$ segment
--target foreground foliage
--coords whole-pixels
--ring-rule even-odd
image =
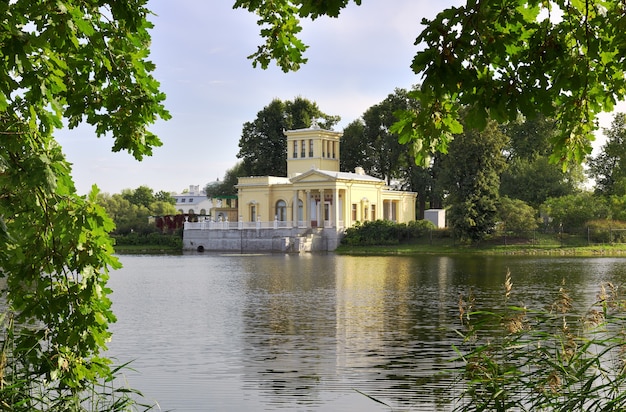
[[[566,166],[571,162],[580,163],[590,152],[598,113],[612,111],[617,101],[625,96],[626,80],[622,51],[626,45],[626,33],[623,29],[624,4],[620,1],[512,0],[502,2],[467,0],[463,5],[442,10],[433,20],[422,19],[423,30],[414,42],[422,46],[413,59],[411,68],[423,81],[419,90],[411,92],[411,97],[420,103],[420,110],[405,110],[391,131],[399,134],[400,142],[414,145],[417,162],[427,166],[432,152],[446,152],[449,144],[464,128],[459,119],[460,110],[468,109],[466,128],[485,129],[490,118],[499,122],[514,121],[520,113],[531,120],[539,114],[556,119],[558,132],[551,142],[553,151],[552,160]],[[298,18],[337,17],[350,0],[318,1],[306,0],[252,1],[236,0],[233,6],[257,13],[261,36],[266,40],[250,58],[265,69],[274,60],[284,71],[297,70],[305,62],[304,53],[307,47],[298,37],[302,29]],[[362,0],[353,0],[359,6]]]
[[[164,97],[151,73],[155,67],[147,59],[149,40],[146,1],[72,1],[39,2],[16,0],[0,3],[0,189],[0,274],[3,279],[3,311],[7,312],[6,323],[2,324],[0,370],[0,401],[3,409],[18,411],[56,410],[125,410],[131,402],[125,400],[93,403],[103,384],[112,380],[118,371],[111,368],[111,361],[102,355],[111,336],[108,325],[114,321],[107,284],[109,270],[119,267],[108,233],[113,229],[112,221],[96,201],[98,192],[95,187],[87,198],[78,196],[71,178],[71,169],[52,133],[66,123],[71,128],[84,121],[94,126],[97,135],[110,135],[113,139],[113,151],[126,150],[139,160],[162,142],[146,128],[159,117],[166,119],[169,115],[162,105]]]
[[[584,303],[575,304],[564,284],[559,289],[550,307],[534,309],[512,304],[513,286],[511,277],[508,273],[504,284],[502,308],[490,310],[479,310],[473,293],[459,298],[459,317],[462,327],[459,332],[464,342],[456,348],[459,354],[458,384],[463,390],[457,402],[455,411],[506,411],[510,410],[529,411],[554,410],[583,411],[622,411],[626,406],[626,351],[624,345],[626,314],[626,301],[619,287],[610,283],[602,284],[596,300],[586,311],[581,308]]]

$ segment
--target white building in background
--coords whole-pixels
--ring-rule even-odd
[[[201,189],[199,185],[190,185],[188,190],[178,194],[172,194],[172,197],[177,200],[175,206],[178,212],[184,214],[205,215],[209,215],[212,207],[213,207],[213,203],[212,199],[207,198],[206,192]]]

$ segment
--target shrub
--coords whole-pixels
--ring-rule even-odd
[[[596,243],[626,243],[626,222],[613,220],[595,220],[588,222],[589,238],[592,241]]]
[[[355,246],[384,245],[392,245],[400,243],[400,242],[423,237],[436,227],[431,222],[422,220],[418,221],[412,221],[407,224],[403,223],[396,223],[386,220],[378,220],[374,221],[358,222],[352,227],[347,229],[341,244]]]
[[[418,239],[424,237],[436,229],[436,226],[431,222],[427,220],[415,220],[417,221],[412,221],[408,223],[408,230],[410,239]]]
[[[112,236],[115,240],[115,244],[119,246],[162,246],[170,248],[182,248],[182,240],[181,236],[177,234],[172,235],[155,232],[147,234],[143,234],[132,232],[125,235],[118,235]]]
[[[399,243],[401,231],[400,226],[390,221],[382,220],[358,222],[352,227],[347,229],[344,237],[341,243],[348,245],[387,245]]]

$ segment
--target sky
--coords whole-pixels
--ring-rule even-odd
[[[284,73],[273,64],[266,70],[255,68],[247,57],[262,43],[255,15],[241,9],[232,9],[233,0],[150,0],[147,7],[154,12],[150,60],[156,64],[154,75],[167,97],[165,104],[173,119],[155,122],[150,128],[163,141],[163,146],[154,149],[153,155],[139,162],[126,152],[110,152],[113,141],[110,137],[97,138],[89,125],[61,131],[56,136],[72,166],[78,194],[87,194],[95,183],[102,192],[115,193],[145,185],[154,190],[179,193],[193,185],[203,186],[218,179],[240,159],[236,157],[243,124],[254,120],[257,114],[275,98],[285,101],[300,97],[314,101],[324,113],[341,116],[341,120],[335,129],[340,130],[359,117],[370,107],[382,101],[397,88],[409,88],[420,80],[410,69],[410,63],[418,48],[414,43],[422,29],[421,18],[432,18],[444,8],[461,4],[464,0],[364,0],[362,6],[349,5],[337,19],[325,18],[303,22],[302,40],[309,46],[305,56],[309,61],[296,73]]]
[[[63,130],[56,135],[67,158],[73,165],[73,176],[79,194],[87,194],[94,183],[104,192],[115,193],[145,185],[156,191],[180,192],[192,185],[203,186],[219,178],[237,162],[238,145],[244,123],[255,120],[257,114],[275,98],[285,101],[300,97],[316,102],[323,112],[342,117],[335,129],[340,130],[359,117],[370,107],[382,101],[397,88],[409,88],[419,80],[410,69],[411,60],[417,50],[414,41],[421,31],[421,18],[434,16],[449,5],[460,4],[461,0],[364,0],[362,6],[349,5],[338,19],[324,18],[303,22],[302,40],[310,47],[305,54],[309,61],[298,72],[285,74],[274,64],[266,70],[254,68],[248,58],[262,42],[255,16],[244,9],[232,9],[233,0],[150,0],[147,7],[154,12],[150,60],[156,64],[155,76],[167,96],[165,105],[173,117],[168,121],[159,121],[149,128],[163,141],[163,146],[154,149],[153,155],[139,162],[126,152],[111,153],[112,139],[108,137],[96,138],[93,128],[87,125],[71,130]]]

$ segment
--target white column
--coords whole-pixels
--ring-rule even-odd
[[[292,205],[292,213],[293,227],[298,227],[298,190],[295,190]]]
[[[318,227],[320,227],[324,228],[324,221],[325,223],[324,216],[324,205],[325,201],[324,194],[324,189],[320,189],[320,200],[318,208],[318,217],[317,221],[318,223]]]
[[[310,190],[306,190],[306,200],[305,209],[306,227],[309,228],[311,227],[311,215],[310,211],[311,207],[310,208],[311,200],[311,192]]]
[[[337,230],[338,229],[339,225],[339,215],[340,217],[339,210],[339,189],[335,186],[333,193],[333,199],[334,205],[333,203],[334,217],[334,226]]]

